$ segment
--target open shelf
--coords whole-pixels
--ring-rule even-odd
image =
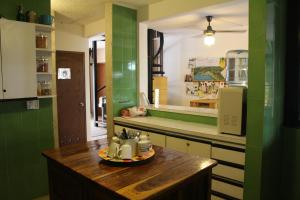
[[[47,53],[52,53],[53,51],[49,49],[43,48],[36,48],[37,53],[38,52]]]
[[[44,95],[42,96],[37,96],[38,99],[50,98],[54,98],[56,96],[54,95]]]
[[[36,72],[37,75],[53,75],[53,73],[49,72]]]
[[[55,29],[51,26],[50,25],[36,24],[36,31],[39,32],[50,32]]]

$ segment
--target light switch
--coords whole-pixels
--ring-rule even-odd
[[[31,100],[26,102],[27,104],[27,110],[30,110],[39,109],[39,100]]]

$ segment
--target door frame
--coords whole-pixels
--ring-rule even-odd
[[[85,71],[85,52],[70,51],[62,50],[56,50],[55,53],[55,57],[56,59],[55,64],[57,61],[57,54],[58,52],[67,53],[72,53],[82,55],[83,61],[82,65],[83,75],[84,90],[83,91],[83,101],[85,106],[84,119],[84,133],[86,143],[87,141],[87,118],[86,114],[87,112],[86,95],[86,88]],[[57,98],[57,119],[58,137],[58,146],[60,146],[60,136],[59,125],[58,102],[58,95]],[[56,83],[56,91],[58,91],[58,86],[57,81],[58,83],[58,76],[57,78],[58,72],[58,68],[57,64],[55,68],[56,75],[55,79]]]

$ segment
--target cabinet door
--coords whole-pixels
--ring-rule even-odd
[[[4,99],[24,98],[33,97],[37,97],[36,64],[35,39],[35,25],[31,23],[27,23],[8,20],[2,20],[1,27],[1,45],[2,63],[3,93]]]
[[[209,144],[199,142],[189,141],[188,142],[188,153],[193,155],[197,155],[203,157],[210,158],[211,156],[211,145]]]
[[[162,146],[160,147],[165,147],[165,140],[166,136],[163,135],[150,132],[148,132],[150,140],[151,141],[153,145]]]
[[[187,141],[183,139],[167,136],[166,137],[166,147],[172,149],[182,152],[186,153],[188,152],[187,145]]]

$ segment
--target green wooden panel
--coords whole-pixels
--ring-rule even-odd
[[[178,113],[162,111],[150,110],[149,109],[147,115],[153,116],[165,118],[177,120],[182,120],[182,121],[199,123],[211,125],[217,126],[217,118],[215,117],[209,117],[205,116],[193,115]]]
[[[13,200],[26,199],[30,199],[47,194],[48,193],[47,172],[46,160],[41,155],[42,150],[54,147],[53,134],[52,107],[52,99],[40,100],[40,110],[26,110],[26,101],[20,101],[0,102],[0,173],[1,177],[0,186],[0,199]]]
[[[113,74],[113,112],[114,116],[118,116],[121,109],[137,105],[137,39],[137,14],[136,10],[131,9],[127,8],[121,6],[113,5],[112,28],[112,52]]]
[[[249,2],[249,79],[247,103],[248,108],[247,117],[247,133],[246,156],[245,178],[244,199],[248,200],[257,199],[280,199],[281,174],[277,172],[281,172],[281,153],[282,131],[281,126],[283,122],[284,73],[284,59],[285,55],[284,42],[285,25],[284,20],[284,12],[285,8],[284,1],[276,0],[254,0]]]

